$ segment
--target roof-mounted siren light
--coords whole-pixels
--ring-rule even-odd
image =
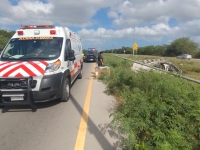
[[[29,25],[28,28],[33,28],[34,26],[33,25]]]
[[[32,28],[37,29],[46,29],[55,28],[55,26],[53,25],[22,25],[21,24],[20,29],[34,29]]]
[[[56,30],[50,30],[50,34],[54,34],[55,35],[56,34]]]
[[[23,35],[23,31],[20,30],[18,31],[17,32],[18,35]]]
[[[34,30],[34,35],[39,35],[40,34],[40,30]]]

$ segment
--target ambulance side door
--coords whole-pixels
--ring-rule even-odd
[[[70,71],[71,79],[71,81],[73,81],[75,77],[74,66],[74,61],[71,61],[67,60],[67,56],[66,58],[67,53],[71,50],[71,40],[70,39],[66,39],[65,54],[65,62],[67,67]]]

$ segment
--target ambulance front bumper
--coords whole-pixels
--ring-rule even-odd
[[[35,108],[35,104],[41,102],[45,102],[57,99],[61,97],[61,85],[62,73],[58,73],[60,74],[48,75],[50,76],[44,76],[41,81],[39,91],[32,91],[32,89],[36,87],[37,82],[32,77],[22,78],[0,78],[0,106],[17,105],[29,105],[33,108]]]

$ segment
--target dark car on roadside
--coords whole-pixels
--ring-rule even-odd
[[[84,61],[87,62],[95,62],[96,61],[98,56],[97,52],[95,48],[89,48],[87,52],[85,53],[84,57]]]

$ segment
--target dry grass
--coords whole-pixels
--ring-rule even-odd
[[[163,59],[168,61],[172,63],[176,66],[181,70],[182,70],[184,76],[185,76],[196,79],[196,80],[200,80],[200,59],[199,61],[195,60],[188,60],[178,59],[175,57],[163,57],[155,56],[139,55],[125,55],[124,54],[120,55],[120,56],[130,59],[134,60],[138,60],[155,59]]]

